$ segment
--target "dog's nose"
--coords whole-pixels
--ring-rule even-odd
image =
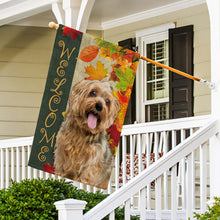
[[[102,104],[100,103],[96,103],[95,108],[98,112],[101,112],[103,108]]]

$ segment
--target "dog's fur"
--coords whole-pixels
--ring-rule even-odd
[[[66,118],[62,124],[56,138],[55,155],[55,173],[61,176],[102,188],[107,188],[108,183],[111,173],[113,162],[113,156],[106,139],[106,129],[110,127],[113,123],[118,114],[120,107],[118,100],[114,97],[109,83],[95,80],[83,80],[72,89],[69,99],[69,111]],[[89,120],[92,113],[93,126]]]

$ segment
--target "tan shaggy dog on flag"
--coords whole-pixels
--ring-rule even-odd
[[[113,95],[112,90],[108,82],[102,82],[95,80],[84,80],[74,86],[70,94],[69,101],[69,109],[66,118],[62,124],[56,138],[55,155],[55,173],[58,175],[101,188],[107,188],[113,164],[113,156],[106,138],[106,129],[109,128],[117,117],[120,107],[118,100]]]

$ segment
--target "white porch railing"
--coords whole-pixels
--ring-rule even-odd
[[[205,202],[210,194],[207,188],[209,185],[209,168],[208,149],[209,151],[208,141],[211,136],[207,136],[207,130],[205,133],[205,139],[202,145],[198,144],[192,148],[192,144],[186,146],[191,151],[184,156],[179,154],[176,150],[185,143],[184,139],[188,137],[192,138],[195,131],[207,124],[210,120],[210,116],[196,117],[163,121],[157,122],[129,125],[123,127],[121,143],[115,159],[115,165],[109,185],[108,190],[104,192],[115,195],[114,191],[120,192],[126,186],[126,191],[130,185],[136,183],[137,179],[136,174],[140,173],[146,177],[145,185],[141,185],[141,188],[134,193],[129,194],[129,202],[120,201],[118,206],[125,202],[125,207],[129,207],[129,213],[136,214],[142,213],[141,216],[147,215],[147,219],[154,219],[163,215],[163,219],[171,219],[171,210],[177,210],[172,213],[172,219],[184,219],[187,207],[191,204],[193,210],[203,211],[207,208]],[[22,139],[4,140],[0,141],[0,188],[4,188],[10,186],[10,179],[17,181],[28,178],[49,178],[47,177],[58,178],[56,176],[37,170],[27,166],[30,151],[33,138],[24,138]],[[75,182],[75,185],[88,191],[97,191],[97,188]],[[147,171],[142,171],[147,167],[148,172],[153,169],[154,170],[151,174],[146,174]],[[191,176],[191,185],[186,185],[189,181],[189,172]],[[191,195],[191,202],[187,196],[190,189]],[[169,154],[175,155],[178,154],[177,160]],[[168,160],[173,164],[163,165]],[[101,212],[108,215],[107,209]],[[216,128],[215,122],[211,127]],[[164,170],[161,175],[160,169]],[[115,215],[112,213],[110,219]],[[100,219],[95,217],[93,219]]]
[[[132,214],[131,203],[131,198],[138,192],[140,195],[139,211],[135,214],[139,214],[141,220],[150,219],[170,219],[174,220],[181,219],[193,219],[193,211],[195,211],[195,193],[194,168],[193,163],[195,150],[200,147],[201,151],[201,163],[204,163],[200,169],[200,184],[201,201],[200,205],[201,211],[206,206],[207,196],[207,177],[208,175],[206,167],[206,154],[207,146],[206,142],[219,131],[219,125],[217,121],[213,120],[186,139],[160,159],[150,166],[139,175],[135,177],[121,188],[112,194],[83,216],[82,215],[77,219],[90,220],[98,220],[103,218],[108,215],[110,220],[115,220],[115,215],[114,210],[123,204],[125,208],[125,220],[130,219],[130,214]],[[176,191],[177,187],[176,175],[177,171],[177,163],[183,160],[185,161],[184,168],[186,175],[185,186],[186,184],[185,203],[182,207],[181,213],[179,210],[178,212]],[[171,169],[171,208],[165,210],[162,206],[162,182],[164,178],[164,174]],[[150,183],[155,180],[155,212],[149,211],[147,201],[147,191]],[[60,202],[56,202],[55,204],[58,210],[65,204],[65,200]],[[73,215],[68,218],[64,218],[60,215],[60,220],[70,220],[75,215]],[[163,210],[164,210],[167,215],[163,215]],[[69,213],[70,209],[65,215]],[[149,217],[151,213],[152,218]],[[77,201],[75,201],[77,205]]]

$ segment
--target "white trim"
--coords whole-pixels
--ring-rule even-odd
[[[169,23],[165,24],[146,29],[142,30],[136,32],[136,40],[140,55],[142,56],[146,56],[146,49],[144,45],[154,42],[162,40],[168,39],[168,29],[175,28],[175,24],[173,23]],[[141,73],[146,72],[146,67],[147,66],[142,63],[146,61],[140,61],[137,72],[136,79],[136,95],[137,93],[136,100],[137,105],[136,114],[136,118],[138,122],[145,122],[145,114],[146,96],[147,94],[145,90],[146,90],[146,86],[144,86],[144,82],[146,82],[146,75]]]
[[[156,104],[165,103],[169,102],[169,97],[164,98],[156,99],[145,101],[144,103],[145,105],[149,105]]]
[[[166,31],[166,33],[168,29],[175,28],[175,24],[173,23],[169,23],[161,25],[155,27],[149,28],[142,30],[134,32],[136,33],[136,38],[141,37],[148,36],[150,35],[159,33],[164,32]]]
[[[183,0],[177,2],[145,11],[116,19],[115,19],[100,23],[101,22],[89,22],[87,29],[96,30],[105,30],[123,25],[129,24],[135,22],[154,17],[159,16],[179,10],[206,3],[206,0]],[[23,25],[38,26],[37,22],[33,21],[29,24],[28,22],[20,21],[19,20],[45,11],[51,8],[51,4],[55,2],[62,2],[61,0],[37,0],[27,1],[30,7],[31,8],[24,7],[20,5],[18,8],[18,3],[27,2],[25,1],[17,0],[16,4],[14,4],[14,1],[6,1],[1,4],[0,15],[0,25],[6,24],[17,21],[14,25]],[[17,16],[17,12],[11,12],[12,7],[14,9],[22,9],[23,13]],[[41,1],[45,3],[48,7],[42,6],[41,10],[37,9],[36,4],[41,5]],[[7,15],[3,17],[3,13],[7,12]],[[42,26],[47,26],[47,22],[46,25],[39,25]]]
[[[2,25],[17,21],[40,13],[48,10],[52,8],[51,7],[52,3],[59,1],[57,0],[37,0],[39,1],[34,0],[30,0],[28,1],[18,1],[18,3],[17,4],[9,5],[6,9],[3,4],[3,6],[1,6],[0,13],[0,25]],[[12,3],[12,1],[11,1],[8,3]]]
[[[206,0],[183,0],[177,2],[160,7],[148,10],[138,13],[133,14],[131,15],[108,21],[102,23],[102,29],[104,30],[117,27],[119,26],[128,24],[150,18],[163,15],[169,13],[179,10],[191,7],[202,4],[206,3]]]

